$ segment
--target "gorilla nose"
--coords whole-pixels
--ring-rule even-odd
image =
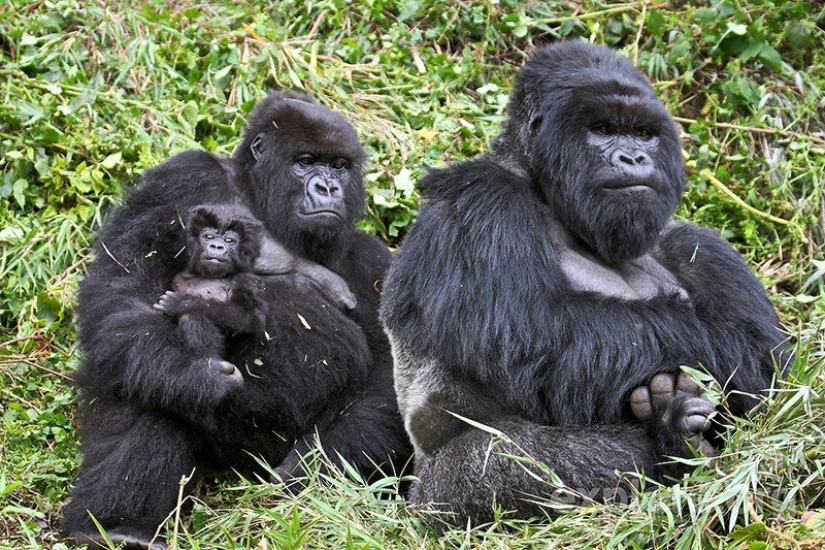
[[[647,177],[653,174],[654,170],[652,159],[647,153],[640,151],[631,151],[617,150],[611,156],[610,163],[617,168],[630,176],[642,178]]]
[[[334,208],[343,201],[343,190],[338,181],[334,178],[315,177],[307,184],[307,195],[310,202],[314,209],[323,209]]]
[[[337,196],[339,189],[335,182],[317,181],[314,185],[315,193],[320,196],[325,197],[329,196],[333,197]]]
[[[651,164],[651,159],[645,152],[629,152],[621,150],[616,150],[611,159],[611,163],[616,166],[627,165],[631,166],[640,165]]]

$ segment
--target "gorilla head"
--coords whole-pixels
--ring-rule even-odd
[[[262,227],[257,221],[250,217],[246,209],[233,205],[202,205],[193,209],[189,216],[187,226],[188,230],[187,245],[189,256],[187,271],[197,276],[212,279],[224,278],[239,273],[251,271],[261,249],[261,239]]]
[[[493,147],[498,153],[511,158],[528,171],[567,233],[609,264],[635,258],[650,249],[676,208],[686,183],[678,133],[672,120],[644,77],[629,60],[617,57],[612,50],[579,42],[569,42],[540,50],[524,65],[511,99],[510,117]]]
[[[292,92],[274,92],[267,96],[250,117],[242,142],[234,156],[249,175],[248,192],[251,203],[274,237],[300,255],[318,261],[324,261],[325,251],[342,250],[339,241],[353,233],[345,228],[363,215],[365,199],[361,168],[365,155],[354,129],[341,115],[314,102],[308,97]]]

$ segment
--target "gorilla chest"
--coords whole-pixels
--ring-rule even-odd
[[[573,290],[580,292],[591,292],[607,297],[631,301],[649,300],[658,296],[675,296],[686,303],[690,302],[688,294],[671,273],[666,269],[650,254],[616,265],[608,265],[584,252],[566,248],[561,251],[560,256],[561,267]]]

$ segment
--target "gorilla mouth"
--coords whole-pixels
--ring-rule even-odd
[[[222,258],[212,257],[205,257],[204,259],[207,263],[216,264],[221,264],[226,263],[227,260]]]
[[[617,178],[604,181],[601,187],[606,191],[625,191],[633,193],[644,192],[656,192],[658,188],[654,181],[647,180]]]
[[[606,186],[605,189],[609,191],[618,191],[641,192],[647,191],[652,192],[656,190],[651,186],[646,184],[641,184],[635,183],[633,184],[618,185]]]
[[[327,218],[333,217],[337,219],[343,219],[342,215],[338,212],[333,210],[317,210],[315,211],[305,212],[301,214],[305,217],[310,218],[316,217]]]

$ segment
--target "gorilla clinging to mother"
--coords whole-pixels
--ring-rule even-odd
[[[217,470],[260,471],[257,458],[265,459],[289,483],[302,473],[301,455],[313,446],[316,433],[331,459],[344,459],[365,474],[398,471],[410,456],[393,389],[391,351],[378,319],[378,289],[389,264],[389,251],[377,238],[356,232],[354,223],[363,213],[365,197],[361,170],[365,155],[352,126],[340,115],[295,92],[271,93],[250,116],[241,144],[230,160],[190,150],[148,171],[100,231],[97,255],[80,289],[78,309],[80,341],[86,357],[76,377],[82,399],[78,412],[84,460],[62,526],[76,541],[103,546],[91,515],[104,527],[113,541],[135,548],[164,547],[152,537],[175,506],[181,477]],[[203,361],[203,350],[193,349],[188,330],[174,330],[179,317],[153,308],[186,266],[187,212],[206,204],[244,207],[263,225],[260,250],[254,268],[261,327],[226,332],[219,348],[225,361]]]
[[[535,497],[565,496],[544,469],[513,460],[509,455],[530,456],[550,468],[569,489],[602,500],[617,496],[633,473],[623,479],[616,473],[640,471],[657,481],[680,473],[684,466],[667,458],[713,451],[708,430],[714,409],[680,367],[703,368],[726,388],[729,411],[741,416],[757,403],[753,395],[771,387],[777,364],[785,360],[783,331],[767,296],[740,256],[711,231],[671,220],[687,183],[677,128],[643,75],[628,61],[606,48],[575,41],[537,49],[518,75],[508,118],[488,155],[429,173],[420,184],[426,202],[385,282],[381,316],[392,345],[400,410],[414,446],[417,481],[410,490],[415,504],[431,503],[454,524],[492,520],[494,504],[525,519],[548,512]]]

